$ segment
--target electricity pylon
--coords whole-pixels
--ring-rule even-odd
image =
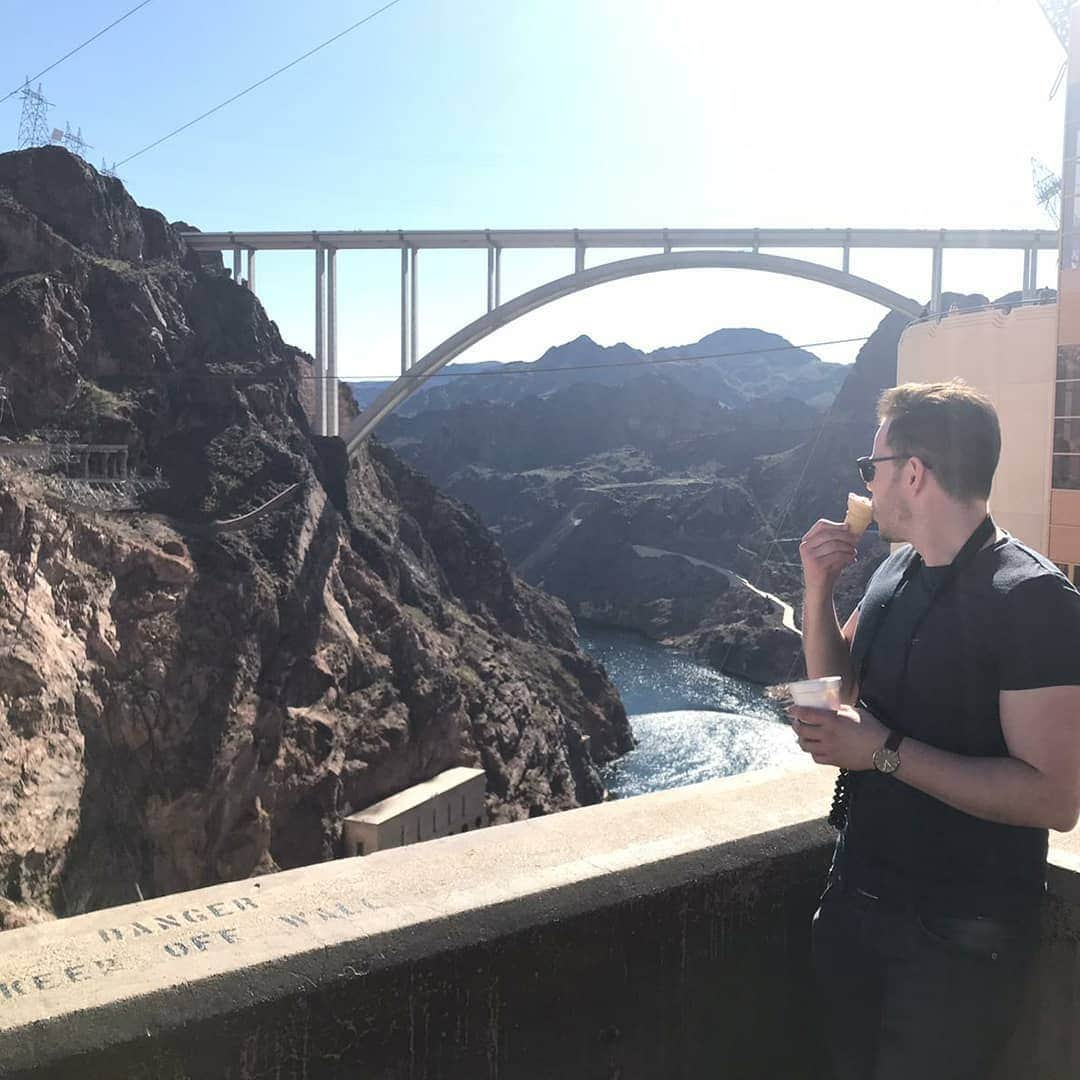
[[[28,78],[19,93],[22,103],[17,146],[20,150],[35,146],[43,145],[49,143],[49,132],[47,118],[47,111],[51,104],[43,95],[40,82],[36,91],[32,89]]]
[[[1070,24],[1070,10],[1076,0],[1038,0],[1040,7],[1063,48],[1068,52],[1068,44]]]

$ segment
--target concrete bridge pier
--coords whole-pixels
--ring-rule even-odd
[[[941,312],[942,302],[943,252],[943,247],[939,244],[932,249],[932,271],[930,311],[933,315]]]
[[[488,314],[501,303],[501,249],[491,238],[490,229],[487,233],[487,308]]]
[[[1034,299],[1037,291],[1038,248],[1024,250],[1024,274],[1022,294],[1024,300]]]
[[[315,424],[316,434],[324,437],[327,433],[326,408],[326,389],[325,322],[326,305],[325,276],[325,249],[321,244],[315,248],[315,361],[314,380]]]
[[[416,366],[418,352],[418,261],[419,249],[413,246],[410,250],[409,340],[409,368]]]
[[[400,307],[400,358],[401,374],[405,375],[409,366],[409,329],[410,325],[409,306],[410,253],[403,240],[401,250]]]
[[[233,258],[232,279],[238,284],[243,284],[250,290],[254,292],[255,288],[255,258],[256,250],[250,247],[244,249],[238,244],[233,244],[232,249]],[[246,278],[242,276],[243,266],[243,254],[245,250],[247,270]]]
[[[574,273],[583,273],[585,266],[586,244],[580,239],[580,231],[576,229],[574,231]]]
[[[338,340],[336,261],[337,249],[319,242],[315,248],[315,367],[313,372],[314,392],[314,427],[316,435],[335,437],[339,435],[339,421],[337,348]]]
[[[326,324],[327,330],[326,353],[325,407],[326,427],[325,435],[336,438],[339,434],[339,419],[337,347],[338,341],[336,262],[336,248],[329,247],[326,251],[327,267],[326,296],[327,318]]]
[[[418,289],[417,269],[418,249],[413,246],[408,246],[403,233],[399,234],[401,247],[400,294],[400,352],[401,374],[405,375],[410,368],[415,365],[417,357]]]

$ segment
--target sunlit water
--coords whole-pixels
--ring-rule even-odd
[[[722,674],[680,652],[659,645],[637,634],[579,623],[582,647],[603,664],[626,706],[638,746],[603,770],[606,785],[613,795],[625,797],[690,784],[802,758],[781,711],[763,697],[759,686]]]

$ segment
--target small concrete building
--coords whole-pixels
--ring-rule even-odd
[[[380,850],[433,839],[482,827],[487,824],[485,802],[486,784],[484,770],[456,766],[429,780],[406,789],[346,818],[344,822],[344,844],[346,856],[365,855]]]

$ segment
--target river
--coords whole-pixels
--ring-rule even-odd
[[[579,629],[582,648],[603,663],[626,708],[638,746],[603,770],[606,787],[616,797],[626,797],[689,784],[803,758],[781,710],[765,699],[759,686],[721,673],[679,651],[664,647],[638,634],[580,622]]]

